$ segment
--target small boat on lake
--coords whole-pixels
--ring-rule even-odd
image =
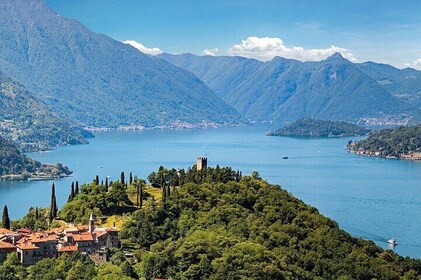
[[[387,240],[387,243],[393,246],[394,246],[398,245],[397,240],[394,238]]]
[[[285,160],[288,159],[290,158],[288,156],[285,156],[281,158]]]

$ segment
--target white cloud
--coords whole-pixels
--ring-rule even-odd
[[[411,67],[416,69],[421,70],[421,58],[416,60],[412,63],[405,63],[404,66],[407,67]]]
[[[416,66],[421,67],[421,58],[413,62],[413,65]]]
[[[212,49],[207,49],[203,50],[203,54],[206,55],[211,56],[215,56],[218,51],[219,53],[219,49],[218,48],[214,48]]]
[[[249,37],[240,43],[235,45],[229,49],[229,54],[253,58],[264,61],[272,60],[274,57],[279,56],[287,58],[296,59],[302,61],[315,61],[322,60],[337,52],[341,53],[343,57],[355,63],[357,60],[349,50],[344,48],[333,46],[333,45],[326,49],[305,49],[301,47],[287,47],[280,38],[272,38],[266,37],[262,38],[256,37]]]
[[[125,44],[128,44],[132,46],[142,52],[146,54],[153,55],[157,55],[162,53],[162,51],[158,48],[148,48],[146,47],[142,44],[133,40],[127,40],[122,42]]]

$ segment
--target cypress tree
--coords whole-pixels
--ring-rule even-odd
[[[99,185],[99,177],[100,176],[96,175],[95,180],[95,184],[98,185]]]
[[[143,202],[143,184],[140,184],[139,195],[139,208],[142,208]]]
[[[166,198],[169,198],[171,194],[170,187],[171,186],[167,186],[166,191]]]
[[[10,229],[10,221],[9,217],[8,210],[7,206],[5,205],[3,210],[2,223],[3,228]]]
[[[74,194],[75,197],[79,192],[79,184],[77,180],[76,182]]]
[[[129,184],[132,185],[133,181],[132,171],[131,173],[130,171],[129,180]]]
[[[50,223],[57,215],[58,210],[57,206],[55,192],[55,185],[53,182],[52,187],[51,199],[50,210],[50,216],[49,214]]]
[[[72,182],[71,187],[71,192],[69,196],[68,201],[69,202],[73,200],[75,195],[74,182]]]
[[[166,190],[167,189],[165,185],[162,187],[162,200],[165,204],[166,200],[167,193]]]
[[[121,177],[120,182],[123,184],[125,184],[125,173],[123,172],[121,172]]]
[[[109,186],[108,181],[108,177],[106,177],[105,185],[105,189],[107,193],[108,192],[108,188]]]
[[[35,209],[35,219],[38,220],[39,218],[39,210],[37,206]]]

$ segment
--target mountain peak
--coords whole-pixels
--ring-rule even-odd
[[[327,60],[340,59],[344,59],[344,58],[341,53],[337,52],[335,52],[335,53],[328,57]]]

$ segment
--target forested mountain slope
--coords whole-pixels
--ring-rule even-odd
[[[34,151],[50,149],[56,146],[62,145],[88,143],[85,137],[90,137],[93,135],[64,119],[59,117],[48,109],[45,104],[28,91],[20,84],[13,80],[7,77],[0,71],[0,135],[12,140],[16,143],[21,151]]]
[[[375,124],[389,123],[404,124],[411,120],[418,120],[420,113],[419,106],[412,104],[389,93],[384,87],[362,71],[358,65],[354,64],[343,58],[340,54],[336,53],[325,60],[314,62],[305,62],[277,57],[271,61],[263,63],[250,59],[235,57],[227,57],[195,56],[190,54],[172,55],[160,55],[163,59],[191,71],[222,96],[225,101],[231,105],[247,119],[259,122],[270,122],[280,123],[294,121],[300,118],[306,117],[331,120],[341,120],[351,122],[361,122]],[[225,64],[234,65],[234,70]]]
[[[104,35],[93,32],[75,20],[64,18],[52,10],[41,0],[26,1],[22,0],[5,0],[0,2],[0,64],[5,74],[21,83],[49,106],[55,112],[83,125],[112,127],[136,125],[150,127],[161,125],[171,125],[181,122],[196,124],[211,122],[222,124],[238,120],[239,114],[224,102],[198,78],[186,71],[162,60],[143,54],[133,47],[114,40]]]

